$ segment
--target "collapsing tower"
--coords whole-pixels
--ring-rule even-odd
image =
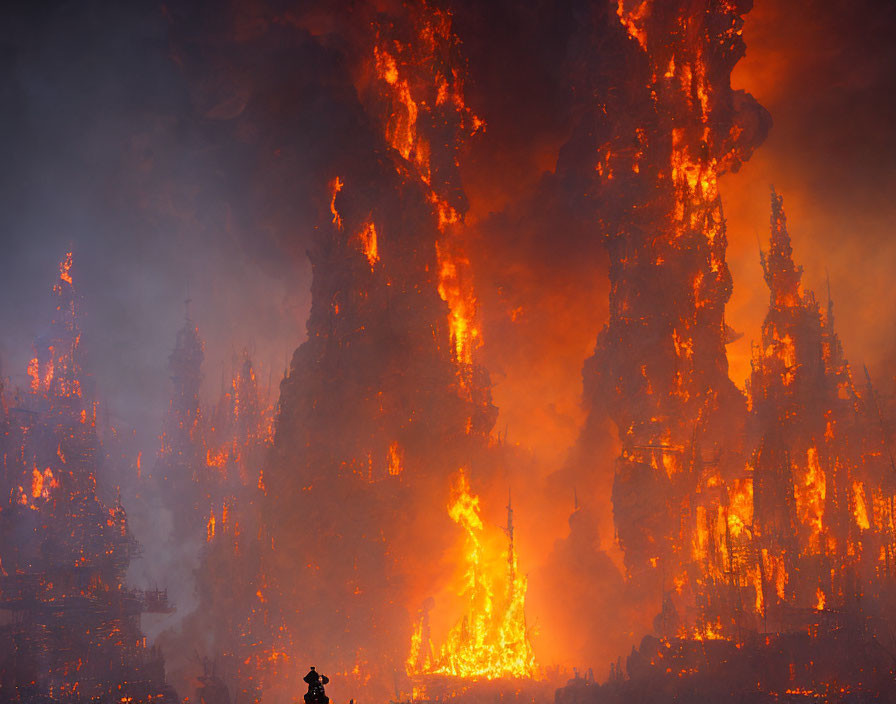
[[[352,672],[350,686],[381,686],[380,697],[392,694],[394,654],[404,651],[411,626],[405,607],[434,589],[440,568],[430,557],[446,550],[454,537],[448,515],[431,507],[443,505],[452,479],[463,466],[475,473],[489,453],[489,435],[496,418],[488,377],[475,360],[478,332],[468,266],[455,241],[466,207],[456,163],[462,138],[478,129],[476,119],[464,105],[457,43],[448,13],[423,4],[407,6],[401,18],[380,18],[363,29],[356,89],[360,104],[347,107],[365,113],[364,148],[333,154],[330,176],[319,184],[320,225],[309,253],[313,272],[311,313],[307,323],[308,339],[295,351],[281,394],[270,472],[266,467],[265,530],[270,535],[272,602],[281,603],[297,646],[310,656],[327,653],[336,666]]]
[[[822,612],[877,609],[889,582],[878,578],[891,570],[893,549],[890,503],[893,492],[887,437],[875,397],[855,386],[833,327],[833,305],[822,313],[813,295],[802,289],[786,230],[781,198],[773,196],[771,245],[762,262],[771,297],[747,395],[740,392],[728,378],[725,345],[732,338],[723,313],[732,285],[725,260],[726,232],[717,181],[747,158],[768,129],[768,115],[745,93],[730,89],[730,72],[745,50],[741,30],[748,3],[658,3],[617,2],[615,16],[589,25],[587,47],[601,47],[600,56],[585,49],[580,59],[583,105],[583,121],[559,160],[558,174],[583,188],[610,257],[610,318],[584,371],[585,393],[591,416],[580,441],[581,456],[587,457],[597,418],[608,414],[617,427],[622,450],[616,462],[612,494],[615,527],[632,589],[656,604],[656,630],[666,636],[737,637],[747,632],[800,627]],[[624,57],[629,70],[623,74],[609,57]]]

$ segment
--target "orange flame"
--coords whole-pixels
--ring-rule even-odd
[[[365,255],[372,270],[379,259],[377,238],[377,234],[373,220],[366,222],[364,227],[358,235],[362,251]]]
[[[412,636],[411,651],[407,664],[411,676],[439,674],[470,679],[484,679],[533,677],[536,671],[534,657],[528,635],[525,618],[526,578],[518,574],[512,543],[508,554],[500,558],[489,555],[482,541],[483,525],[480,515],[480,498],[472,492],[465,472],[461,469],[452,488],[452,502],[448,508],[449,516],[464,529],[466,536],[466,558],[467,566],[461,593],[469,599],[467,612],[449,632],[434,661],[430,661],[431,644],[424,642],[424,615]],[[496,564],[509,565],[503,580],[493,575],[490,569]]]

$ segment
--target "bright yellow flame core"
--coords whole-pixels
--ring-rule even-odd
[[[810,447],[807,452],[807,466],[802,482],[797,484],[795,491],[798,513],[802,523],[810,528],[812,545],[818,550],[821,543],[821,537],[824,527],[824,515],[826,492],[826,479],[825,474],[819,463],[817,447]]]
[[[429,657],[433,650],[424,635],[427,630],[424,617],[418,624],[412,637],[410,655],[406,663],[409,676],[438,674],[468,679],[529,678],[535,675],[536,668],[525,620],[526,578],[518,574],[515,554],[511,552],[502,556],[507,563],[506,579],[495,579],[487,573],[493,557],[487,555],[482,543],[483,524],[479,514],[481,501],[471,490],[466,474],[461,469],[452,489],[452,502],[448,508],[450,517],[465,529],[466,535],[466,570],[461,594],[467,598],[467,611],[449,632],[437,656]]]
[[[865,498],[864,487],[862,481],[856,481],[853,483],[854,503],[854,516],[858,527],[863,530],[870,530],[870,525]]]

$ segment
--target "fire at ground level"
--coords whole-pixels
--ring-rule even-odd
[[[799,284],[780,196],[772,195],[771,244],[763,259],[772,296],[761,345],[755,350],[752,405],[741,433],[728,438],[736,458],[702,451],[694,435],[687,445],[624,443],[613,488],[615,517],[628,562],[630,599],[649,608],[659,600],[651,634],[628,656],[611,664],[604,685],[589,674],[556,689],[560,676],[538,669],[526,619],[527,580],[519,568],[513,503],[508,500],[505,525],[497,531],[483,522],[481,500],[465,470],[454,473],[445,517],[460,539],[462,614],[436,643],[425,604],[407,640],[405,672],[395,680],[395,701],[600,703],[634,701],[888,701],[896,681],[893,495],[889,401],[878,396],[868,376],[863,387],[854,382],[833,329],[833,303],[824,311]],[[20,702],[172,702],[178,698],[166,679],[164,656],[141,634],[140,613],[170,613],[166,591],[128,589],[124,572],[139,552],[120,496],[111,495],[103,475],[118,447],[114,427],[105,426],[80,365],[81,341],[71,254],[65,256],[53,291],[56,313],[28,365],[29,387],[0,393],[3,411],[3,479],[8,499],[1,513],[0,685],[6,698]],[[263,576],[250,530],[267,488],[260,458],[271,445],[270,409],[247,356],[240,359],[211,418],[215,426],[204,427],[197,400],[203,346],[195,324],[186,320],[169,361],[174,388],[154,473],[189,503],[177,530],[201,538],[199,595],[226,628],[196,677],[200,702],[255,700],[284,681],[295,690],[293,653],[315,634],[301,626],[279,641],[287,623],[266,605],[277,598],[262,580],[247,582],[252,594],[240,603],[226,600],[241,576],[220,582],[219,570],[246,563]],[[390,445],[385,475],[402,477],[407,454]],[[576,506],[569,523],[572,534],[582,529],[587,512]],[[187,640],[206,613],[201,607],[184,624]],[[341,673],[349,691],[359,683],[352,670]],[[253,630],[264,635],[249,641],[232,636]],[[584,609],[587,597],[578,596],[571,609]],[[248,613],[221,607],[249,603]],[[661,600],[639,593],[655,589]]]
[[[464,45],[453,24],[459,5],[422,2],[352,14],[336,42],[313,16],[217,17],[166,2],[173,56],[193,84],[198,123],[213,122],[216,139],[259,156],[250,194],[228,181],[233,200],[258,198],[245,213],[225,203],[226,227],[278,227],[277,208],[293,233],[299,191],[314,222],[307,252],[313,273],[306,341],[296,349],[277,392],[259,383],[250,354],[238,355],[214,405],[201,402],[205,343],[188,311],[169,360],[170,397],[152,462],[143,462],[104,411],[91,381],[82,343],[75,257],[69,252],[59,266],[49,330],[36,338],[21,387],[0,386],[0,697],[14,702],[151,704],[187,698],[213,704],[295,701],[309,654],[324,654],[334,700],[499,702],[886,701],[894,689],[896,549],[894,400],[849,366],[835,326],[833,297],[822,302],[802,284],[779,194],[772,193],[769,243],[759,255],[770,302],[751,351],[749,384],[742,391],[729,379],[726,346],[739,335],[725,321],[733,286],[718,180],[748,159],[769,130],[769,116],[752,96],[731,87],[731,70],[745,51],[742,28],[748,0],[620,1],[578,5],[562,64],[574,123],[538,193],[562,204],[546,217],[548,233],[572,209],[589,240],[606,244],[609,292],[607,319],[582,370],[584,425],[559,478],[566,487],[586,483],[571,512],[568,550],[552,553],[556,572],[543,613],[593,642],[634,630],[651,635],[597,680],[591,673],[565,684],[540,667],[527,616],[528,574],[513,500],[498,521],[511,469],[525,465],[525,453],[499,433],[490,377],[481,360],[483,341],[461,175],[464,143],[487,132],[467,100]],[[170,611],[165,589],[132,590],[126,575],[139,550],[125,506],[142,508],[150,495],[169,510],[172,523],[162,576],[187,574],[193,608],[148,644],[140,614]],[[621,570],[608,558],[587,515],[609,493]],[[289,157],[312,152],[289,141],[297,132],[319,143],[314,169]],[[328,140],[318,108],[333,112],[345,128]],[[268,111],[287,118],[286,138],[261,119]],[[216,174],[237,172],[224,156],[210,156]],[[284,56],[295,73],[277,82]],[[301,186],[282,188],[300,170]]]

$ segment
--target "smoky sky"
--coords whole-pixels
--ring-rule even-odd
[[[192,316],[206,342],[205,381],[211,395],[218,391],[221,374],[229,372],[232,355],[246,348],[258,358],[263,383],[277,383],[290,353],[304,335],[303,320],[308,303],[309,272],[298,247],[286,252],[262,227],[247,229],[238,220],[240,204],[233,194],[247,187],[229,174],[252,174],[239,150],[230,148],[224,165],[221,144],[228,137],[198,111],[189,77],[173,56],[169,21],[158,3],[92,2],[6,5],[3,22],[0,79],[3,99],[2,132],[0,299],[0,352],[4,374],[20,384],[32,339],[43,330],[52,314],[50,292],[58,262],[69,248],[75,252],[75,283],[80,296],[87,365],[115,420],[149,438],[156,434],[169,391],[165,366],[189,298]],[[290,234],[297,243],[311,225],[298,219]]]
[[[6,3],[0,14],[0,362],[2,374],[21,384],[32,340],[46,328],[57,263],[69,248],[75,250],[75,283],[82,297],[84,345],[97,390],[123,425],[135,428],[145,448],[153,448],[169,393],[167,358],[183,320],[185,299],[206,343],[206,403],[216,394],[234,352],[253,351],[262,381],[276,385],[291,353],[304,337],[311,277],[305,250],[319,216],[314,203],[339,162],[370,136],[342,56],[346,50],[345,19],[363,3],[88,2]],[[578,118],[568,72],[586,5],[583,0],[529,2],[453,0],[450,5],[466,62],[465,94],[468,105],[487,125],[461,155],[461,173],[469,203],[468,236],[483,329],[483,361],[491,372],[501,429],[545,459],[544,475],[556,471],[581,426],[581,369],[607,316],[606,259],[602,243],[573,210],[575,199],[552,175],[559,155]],[[893,294],[896,138],[896,9],[873,2],[759,0],[745,22],[746,57],[734,71],[733,87],[748,89],[771,113],[774,123],[768,139],[739,173],[722,180],[734,289],[728,318],[745,336],[732,353],[747,371],[750,339],[756,339],[769,297],[758,266],[757,239],[767,238],[770,184],[784,194],[797,259],[805,263],[807,284],[822,293],[825,269],[830,273],[841,338],[854,365],[867,361],[884,376],[894,354]],[[564,510],[557,513],[544,542],[567,529]],[[304,22],[273,21],[290,15]]]
[[[276,388],[288,359],[305,336],[311,274],[305,251],[320,220],[320,198],[343,159],[369,153],[374,131],[364,115],[350,76],[352,32],[374,5],[400,12],[400,3],[223,3],[87,0],[83,2],[5,3],[0,15],[0,375],[22,385],[32,340],[44,331],[53,311],[50,292],[60,258],[73,249],[88,369],[116,424],[135,429],[144,457],[152,456],[170,392],[166,363],[184,318],[185,300],[206,344],[204,404],[213,404],[234,354],[249,349],[262,382]],[[587,8],[585,1],[450,0],[454,23],[466,62],[465,100],[487,126],[460,153],[460,169],[469,206],[466,232],[482,324],[482,361],[491,374],[500,432],[534,455],[526,471],[544,478],[559,470],[582,427],[582,367],[607,316],[607,266],[603,243],[577,208],[578,196],[555,176],[556,163],[579,118],[570,76]],[[757,240],[767,239],[770,185],[784,195],[797,260],[806,266],[806,283],[823,295],[825,271],[830,274],[839,331],[854,368],[867,361],[878,376],[892,377],[896,332],[893,327],[896,195],[896,9],[875,2],[758,0],[745,25],[746,57],[734,71],[733,86],[750,91],[773,115],[771,134],[740,172],[722,178],[734,291],[727,318],[745,336],[728,350],[738,383],[749,373],[750,341],[756,339],[769,299],[758,263]],[[557,555],[587,562],[571,585],[585,600],[597,590],[612,602],[623,589],[604,550],[613,545],[610,514],[589,516],[588,532],[568,524],[573,487],[553,487],[537,513],[521,511],[521,566],[533,572],[532,609],[551,614]],[[146,580],[170,587],[182,618],[190,607],[194,545],[181,572],[171,567],[170,515],[128,507],[147,559]],[[621,646],[589,641],[566,648],[600,658]]]
[[[852,366],[860,371],[863,363],[889,388],[893,377],[892,363],[896,331],[891,321],[896,302],[891,283],[896,257],[892,223],[896,217],[896,135],[892,128],[896,115],[896,9],[891,3],[828,1],[789,3],[758,0],[746,19],[744,34],[748,52],[733,73],[732,85],[749,90],[772,114],[774,124],[767,141],[737,175],[728,175],[720,182],[729,229],[729,258],[735,289],[727,311],[731,324],[746,335],[728,351],[738,383],[749,373],[749,344],[758,338],[758,327],[768,303],[768,292],[762,281],[757,244],[768,240],[770,185],[783,195],[796,261],[805,267],[804,283],[824,302],[828,276],[835,305],[836,328]]]

